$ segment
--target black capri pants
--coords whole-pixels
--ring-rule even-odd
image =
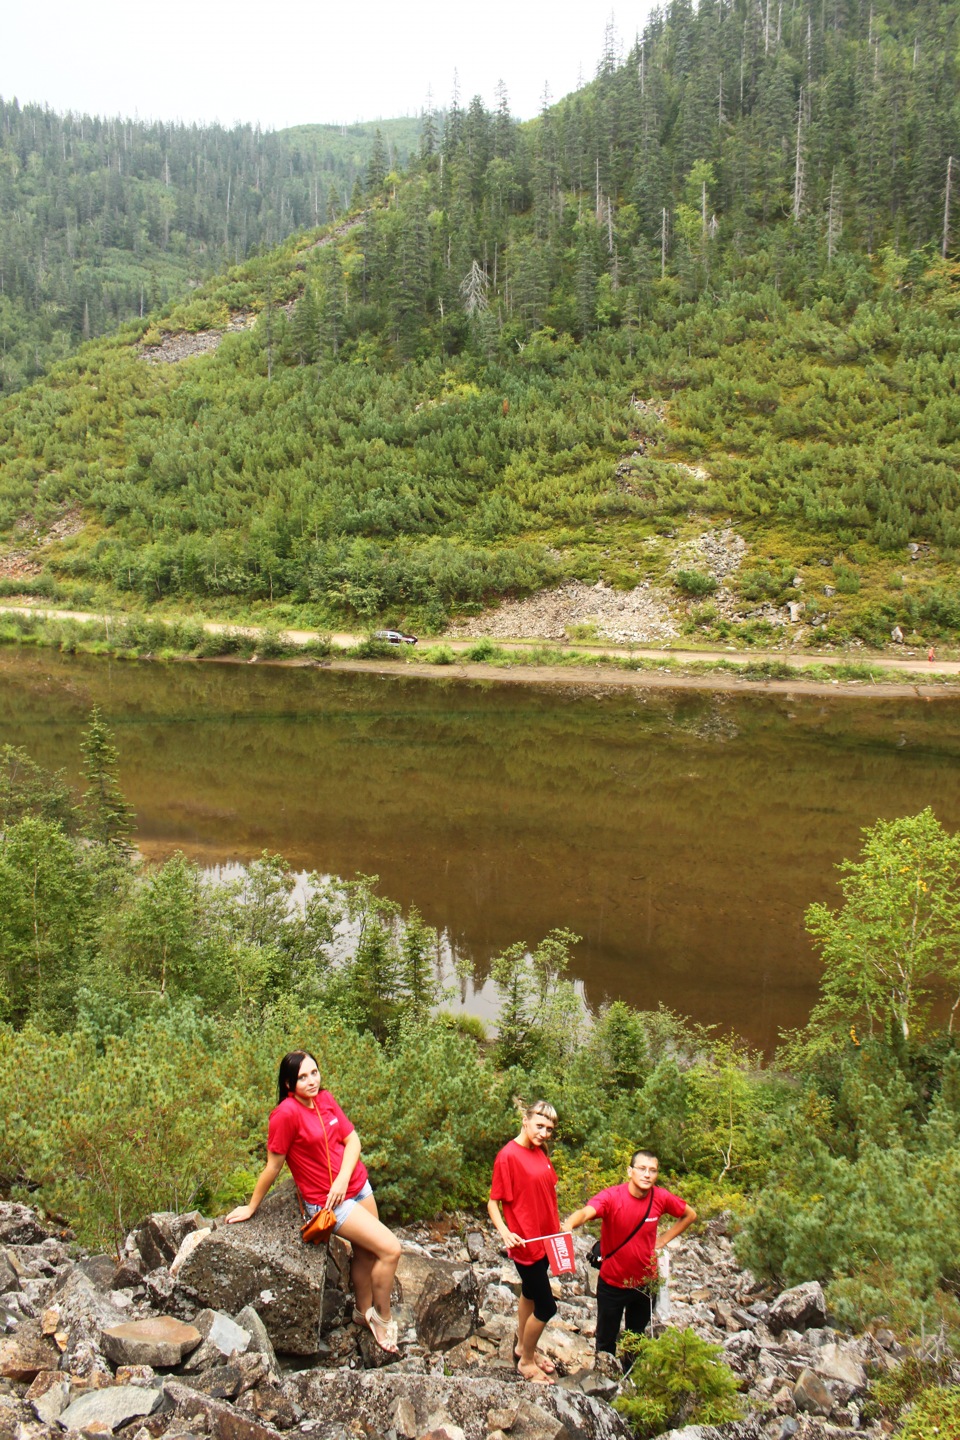
[[[552,1293],[549,1276],[549,1264],[546,1254],[541,1259],[531,1264],[523,1264],[518,1261],[514,1262],[520,1278],[522,1296],[533,1303],[533,1313],[535,1318],[545,1324],[557,1313],[557,1303]]]

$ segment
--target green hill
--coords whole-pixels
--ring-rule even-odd
[[[223,268],[305,226],[320,224],[347,208],[356,183],[379,146],[394,164],[417,149],[420,121],[408,118],[350,126],[314,125],[267,133],[251,126],[202,126],[54,114],[48,108],[0,100],[0,393],[16,390],[87,338],[114,330],[119,323],[151,312]]]
[[[757,7],[674,1],[622,64],[604,56],[595,82],[524,127],[476,102],[449,110],[441,135],[427,122],[415,161],[403,176],[389,175],[383,150],[368,160],[362,211],[238,266],[119,336],[86,347],[0,411],[0,517],[27,564],[6,587],[86,604],[161,603],[333,623],[382,617],[430,628],[501,595],[525,593],[564,577],[662,585],[683,601],[686,628],[706,638],[758,640],[780,633],[771,615],[802,587],[813,638],[884,641],[896,623],[910,636],[952,635],[960,623],[955,563],[960,537],[957,232],[944,190],[958,143],[957,4],[799,4],[768,26]],[[749,545],[725,608],[711,599],[711,574],[677,558],[684,541],[731,525]],[[72,538],[39,544],[64,509],[78,506],[86,523]]]

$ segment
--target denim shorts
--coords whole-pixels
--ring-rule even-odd
[[[334,1228],[334,1233],[338,1233],[342,1225],[346,1220],[354,1207],[358,1202],[373,1195],[373,1189],[368,1179],[356,1196],[346,1199],[334,1210],[337,1222]],[[324,1207],[304,1200],[304,1208],[309,1219]]]

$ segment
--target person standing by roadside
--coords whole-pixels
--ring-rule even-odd
[[[557,1113],[547,1101],[541,1100],[522,1108],[521,1132],[501,1149],[495,1159],[488,1214],[517,1268],[521,1283],[515,1351],[520,1375],[535,1383],[552,1384],[555,1367],[547,1357],[536,1353],[543,1330],[558,1309],[550,1284],[548,1255],[540,1237],[556,1234],[561,1230],[557,1201],[557,1179],[547,1148],[556,1127]]]
[[[563,1230],[573,1230],[597,1217],[601,1219],[600,1247],[602,1259],[597,1282],[597,1312],[596,1351],[615,1354],[624,1316],[627,1330],[642,1335],[650,1322],[658,1273],[656,1253],[697,1219],[696,1212],[689,1204],[656,1183],[659,1172],[658,1156],[648,1150],[637,1150],[632,1157],[625,1182],[599,1192],[563,1222]],[[658,1237],[658,1220],[664,1214],[675,1217],[677,1222]]]

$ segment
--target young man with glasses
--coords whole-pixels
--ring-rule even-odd
[[[695,1210],[682,1199],[656,1184],[659,1171],[658,1157],[648,1150],[637,1150],[632,1157],[625,1183],[603,1190],[563,1221],[563,1229],[572,1230],[598,1217],[601,1221],[600,1245],[602,1258],[597,1284],[597,1312],[596,1351],[615,1354],[624,1317],[627,1330],[642,1335],[650,1322],[658,1277],[656,1253],[697,1219]],[[662,1214],[674,1217],[677,1222],[658,1236],[658,1222]]]

